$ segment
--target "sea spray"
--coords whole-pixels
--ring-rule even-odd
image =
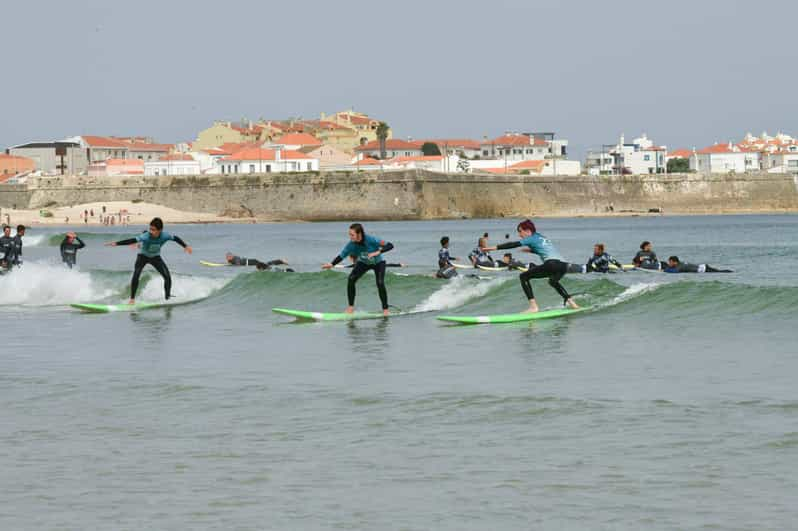
[[[457,277],[447,282],[438,290],[433,293],[425,300],[416,306],[412,311],[428,311],[443,310],[458,307],[468,302],[473,299],[485,296],[489,292],[507,282],[509,278],[499,278],[485,282],[476,282],[472,279],[464,277]]]
[[[90,273],[74,269],[70,270],[63,265],[58,265],[35,262],[26,262],[22,267],[16,268],[9,273],[0,278],[0,306],[11,305],[44,306],[68,304],[74,302],[90,302],[110,296],[114,291],[110,284],[93,278]]]

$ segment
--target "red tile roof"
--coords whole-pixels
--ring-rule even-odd
[[[139,159],[116,159],[112,158],[105,161],[106,166],[141,166],[143,169],[144,161]]]
[[[127,144],[128,149],[132,151],[142,151],[163,152],[167,152],[171,151],[175,146],[171,144],[157,144],[145,143],[131,142]]]
[[[291,133],[282,136],[275,141],[275,143],[289,145],[312,146],[317,146],[322,145],[322,142],[312,135],[305,133]]]
[[[82,136],[82,138],[89,147],[98,148],[110,147],[113,148],[128,148],[129,144],[123,141],[107,137],[87,135]]]
[[[360,160],[355,163],[355,165],[359,166],[368,165],[381,165],[382,163],[381,161],[373,158],[367,157],[365,158]]]
[[[735,150],[735,146],[731,146],[727,143],[720,143],[700,150],[696,153],[701,154],[712,154],[733,153],[742,152],[738,150],[740,149]]]
[[[276,160],[276,150],[253,147],[240,150],[225,158],[220,159],[226,161],[243,161],[266,160]],[[281,160],[309,160],[312,158],[300,152],[291,150],[281,150]]]
[[[688,158],[692,155],[692,151],[687,149],[678,149],[669,153],[668,156],[672,158]]]
[[[386,150],[400,150],[404,149],[409,150],[420,150],[423,144],[423,141],[406,141],[399,139],[388,139],[386,142]],[[372,141],[356,148],[356,151],[372,151],[380,149],[379,141]]]
[[[504,135],[487,142],[482,142],[481,145],[493,144],[494,145],[525,146],[529,145],[540,146],[547,146],[548,144],[545,140],[537,138],[533,138],[528,135],[521,134],[513,135]]]

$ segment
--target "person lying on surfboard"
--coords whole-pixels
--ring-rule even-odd
[[[700,264],[682,263],[677,256],[670,256],[667,262],[662,264],[662,271],[666,273],[731,273],[734,271],[727,269],[718,269],[706,264]]]
[[[236,256],[229,252],[226,255],[226,264],[233,266],[254,266],[259,270],[269,270],[271,267],[279,265],[288,265],[288,262],[282,259],[275,259],[267,262],[263,262],[259,260]],[[286,269],[287,272],[292,272],[294,270]]]
[[[588,260],[586,264],[587,271],[602,273],[608,273],[612,264],[620,271],[624,271],[623,265],[611,255],[605,251],[605,245],[602,243],[596,243],[593,250],[593,255]]]
[[[385,279],[386,263],[381,255],[394,248],[393,244],[379,238],[365,234],[362,224],[354,222],[349,228],[348,232],[350,240],[333,260],[322,265],[322,269],[330,269],[348,257],[353,257],[357,260],[352,271],[349,275],[347,289],[348,305],[344,313],[353,313],[356,294],[356,283],[368,270],[374,270],[376,283],[384,315],[389,315],[388,296],[384,281]]]
[[[541,265],[530,264],[529,268],[520,274],[520,281],[524,292],[529,302],[529,308],[522,313],[533,313],[539,311],[530,282],[534,278],[548,278],[551,285],[563,299],[565,305],[572,309],[578,309],[579,307],[561,284],[560,281],[568,270],[568,264],[562,260],[561,256],[552,242],[544,236],[538,233],[534,224],[531,220],[527,219],[518,224],[517,229],[520,241],[503,243],[496,246],[483,249],[485,251],[491,251],[509,249],[519,247],[525,247],[524,252],[530,252],[539,256],[543,261]]]
[[[500,260],[495,261],[495,267],[505,268],[510,269],[525,269],[529,266],[519,260],[513,258],[512,253],[505,253]]]
[[[163,221],[157,216],[150,223],[149,230],[135,237],[105,244],[107,246],[114,246],[140,244],[140,248],[137,257],[131,282],[131,295],[128,303],[134,305],[140,276],[143,269],[147,264],[151,265],[160,273],[164,280],[165,299],[169,300],[171,296],[171,277],[168,268],[160,255],[162,245],[169,241],[173,241],[183,247],[186,253],[192,254],[192,247],[187,245],[181,238],[163,231]]]

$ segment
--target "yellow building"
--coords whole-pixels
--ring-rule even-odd
[[[329,115],[322,113],[319,120],[320,130],[314,135],[325,143],[333,145],[348,152],[352,152],[356,147],[369,142],[377,140],[376,131],[380,121],[364,114],[356,112],[350,109]],[[387,138],[392,138],[392,131],[389,129]]]
[[[203,150],[217,147],[227,143],[234,143],[238,144],[245,143],[264,142],[282,134],[280,130],[267,123],[253,123],[249,121],[244,121],[241,123],[237,123],[225,121],[216,121],[212,126],[202,131],[198,135],[197,140],[192,147],[195,150]]]

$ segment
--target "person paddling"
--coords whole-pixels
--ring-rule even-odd
[[[535,225],[531,220],[527,219],[517,224],[517,231],[521,241],[503,243],[493,247],[485,248],[484,252],[508,249],[519,247],[525,247],[524,252],[530,252],[539,256],[543,261],[541,265],[530,264],[529,268],[520,274],[519,278],[524,292],[529,302],[529,308],[522,313],[534,313],[540,311],[531,286],[530,279],[547,278],[549,283],[563,299],[565,305],[572,309],[578,309],[579,307],[561,284],[560,281],[568,271],[568,264],[562,260],[561,256],[552,242],[544,236],[537,232]]]
[[[192,254],[192,247],[187,245],[181,238],[163,231],[163,221],[157,217],[152,219],[148,231],[142,233],[135,237],[105,244],[107,246],[115,246],[140,244],[140,249],[134,267],[133,276],[131,280],[131,293],[129,303],[134,305],[140,276],[143,269],[147,264],[151,265],[160,273],[164,280],[165,299],[169,300],[171,296],[171,276],[167,266],[160,255],[162,245],[169,241],[173,241],[183,247],[186,253]]]
[[[381,255],[394,248],[393,244],[379,238],[365,234],[362,224],[354,222],[349,228],[348,232],[350,240],[333,260],[322,265],[322,269],[330,269],[348,257],[354,257],[356,262],[349,276],[347,288],[348,304],[345,313],[354,313],[354,305],[356,294],[356,283],[367,271],[374,270],[376,283],[384,315],[389,315],[388,297],[385,282],[386,263]]]

